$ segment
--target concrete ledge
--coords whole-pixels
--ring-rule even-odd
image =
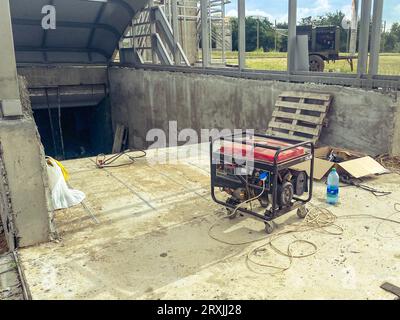
[[[34,87],[46,87],[78,85],[93,84],[107,84],[107,67],[73,66],[38,66],[36,67],[18,67],[17,71],[20,76],[24,76],[26,78],[29,88]]]
[[[1,108],[3,116],[6,117],[10,117],[21,116],[23,115],[21,103],[19,99],[10,99],[8,100],[1,100],[0,103]]]

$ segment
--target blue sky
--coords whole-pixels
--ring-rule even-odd
[[[310,16],[315,16],[322,15],[327,12],[331,12],[337,10],[342,10],[345,14],[350,14],[352,0],[298,0],[298,17],[300,18]],[[246,0],[246,15],[258,15],[267,17],[272,21],[276,20],[279,21],[287,21],[287,14],[288,0]],[[400,0],[385,0],[384,13],[384,18],[390,26],[394,22],[400,22]],[[227,15],[232,16],[237,16],[237,0],[232,0],[232,4],[227,5]]]

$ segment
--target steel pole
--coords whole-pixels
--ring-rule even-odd
[[[245,26],[245,0],[238,0],[238,9],[239,31],[239,41],[238,45],[239,53],[239,69],[241,70],[245,69],[245,65],[246,63],[245,59],[246,47]]]
[[[369,36],[371,16],[372,0],[362,0],[361,15],[361,19],[360,23],[361,23],[359,39],[359,44],[358,65],[358,75],[367,74],[368,60]]]
[[[373,76],[378,74],[379,64],[379,58],[381,43],[382,28],[382,24],[383,8],[384,0],[374,0],[373,14],[373,18],[371,38],[371,43],[370,52],[371,50],[369,65],[369,74]]]
[[[201,20],[201,34],[202,40],[201,38],[202,48],[202,66],[205,68],[209,66],[209,42],[208,21],[208,0],[200,0]]]
[[[350,43],[350,47],[349,51],[351,55],[355,55],[356,54],[357,46],[358,23],[358,16],[359,0],[352,0],[352,13],[351,30]]]
[[[175,65],[180,65],[181,61],[180,60],[180,54],[178,49],[179,35],[178,14],[178,5],[177,0],[171,0],[172,18],[173,39],[174,43],[174,47],[173,49]]]
[[[297,33],[296,29],[297,25],[297,0],[289,0],[289,4],[288,27],[288,47],[287,68],[287,72],[290,74],[294,72],[295,70],[295,65],[296,43],[296,39]]]

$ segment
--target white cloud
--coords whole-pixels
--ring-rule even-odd
[[[274,22],[275,20],[276,19],[278,23],[279,22],[287,21],[287,16],[275,16],[275,17],[272,15],[263,10],[259,9],[246,9],[246,16],[250,16],[261,17],[267,18],[270,22]],[[227,11],[226,16],[231,17],[238,17],[238,13],[236,9],[230,9],[232,10]]]
[[[322,15],[327,12],[331,11],[333,8],[331,4],[330,5],[330,0],[315,0],[314,4],[306,8],[302,7],[298,7],[298,17],[301,18],[312,16]]]
[[[237,17],[238,15],[238,13],[236,9],[232,9],[226,12],[226,16],[231,17]]]
[[[340,9],[343,12],[347,18],[351,19],[352,15],[352,6],[350,5],[346,5],[344,6]]]
[[[298,7],[298,19],[304,18],[310,16],[314,17],[319,15],[323,15],[328,12],[330,12],[335,9],[331,4],[330,0],[314,0],[313,4],[306,7]],[[246,16],[259,16],[268,18],[269,21],[273,22],[277,19],[277,22],[287,22],[288,18],[287,14],[272,15],[265,11],[261,9],[246,9]],[[351,17],[351,5],[346,5],[340,9],[347,15],[349,14]],[[226,16],[237,17],[238,15],[237,9],[230,9],[226,14]],[[400,10],[400,4],[399,7],[399,12]]]

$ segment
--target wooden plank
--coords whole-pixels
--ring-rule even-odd
[[[330,101],[332,98],[333,97],[329,94],[320,93],[302,92],[288,91],[280,94],[279,97],[283,98],[288,97],[293,97],[301,99],[301,98],[306,99],[310,99],[326,101]]]
[[[321,126],[319,124],[317,128],[310,128],[298,125],[299,124],[291,124],[279,122],[274,121],[276,122],[271,122],[269,126],[270,128],[281,129],[287,130],[295,132],[299,132],[316,136],[319,135]]]
[[[302,142],[306,141],[310,141],[315,142],[317,139],[317,137],[309,138],[304,137],[300,136],[292,135],[280,132],[272,131],[270,128],[268,131],[268,135],[280,138],[292,140],[297,141],[302,141]]]
[[[298,120],[306,122],[313,124],[317,124],[321,125],[323,121],[324,116],[316,117],[310,116],[284,112],[275,110],[273,112],[273,117],[284,118],[289,119]]]
[[[113,146],[112,150],[112,154],[114,154],[118,153],[122,151],[122,145],[124,137],[125,128],[126,127],[121,124],[117,124],[115,133]]]
[[[283,107],[288,108],[305,110],[309,111],[326,112],[328,107],[325,103],[322,105],[313,104],[301,103],[285,101],[276,101],[276,107]]]

